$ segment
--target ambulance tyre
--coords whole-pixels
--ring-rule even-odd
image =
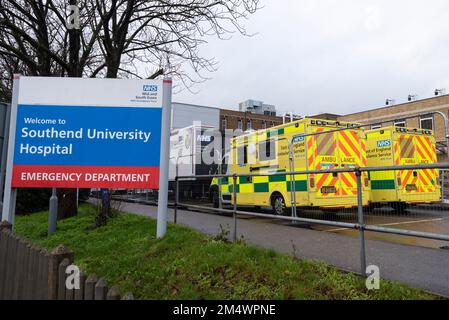
[[[395,213],[398,214],[404,214],[408,213],[406,211],[407,203],[405,202],[395,202],[393,203],[392,204],[392,208],[393,208]]]
[[[219,208],[219,193],[217,188],[216,187],[212,189],[211,194],[211,201],[213,205],[214,208]]]
[[[271,197],[271,203],[274,216],[275,215],[282,215],[285,213],[286,209],[285,201],[282,195],[281,194],[276,192],[277,193],[273,193]]]

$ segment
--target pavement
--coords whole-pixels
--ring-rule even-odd
[[[238,238],[242,235],[247,243],[255,245],[283,253],[294,255],[298,258],[321,261],[346,271],[360,273],[360,246],[358,237],[342,234],[313,230],[290,225],[271,223],[265,219],[246,217],[237,221]],[[367,239],[366,244],[367,265],[375,265],[379,267],[381,278],[400,282],[437,294],[449,297],[449,250],[408,245]],[[233,221],[232,217],[209,213],[178,210],[177,223],[210,235],[215,235],[219,233],[220,225],[232,231]],[[124,202],[120,210],[153,218],[157,218],[157,207],[141,204]],[[168,215],[169,221],[173,221],[173,209],[169,209]]]

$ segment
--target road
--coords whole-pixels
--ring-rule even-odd
[[[267,219],[253,218],[238,219],[238,236],[242,235],[247,243],[308,259],[322,261],[344,270],[356,272],[360,272],[359,243],[358,238],[339,233],[318,231],[313,229],[303,228],[283,223],[267,223]],[[367,239],[366,244],[367,264],[380,266],[381,278],[402,282],[431,292],[449,297],[449,250],[431,248]],[[233,223],[232,217],[201,212],[178,210],[178,223],[211,235],[216,235],[219,231],[221,225],[229,230]],[[123,203],[122,210],[127,212],[157,218],[157,207],[133,203]],[[173,210],[169,208],[169,219],[173,222]]]

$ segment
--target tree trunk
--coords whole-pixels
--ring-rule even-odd
[[[58,202],[58,220],[60,220],[75,216],[77,215],[77,196],[76,189],[59,189],[57,190]]]
[[[77,189],[58,189],[57,193],[58,197],[58,219],[63,219],[75,216],[77,215]],[[82,75],[79,58],[80,46],[80,30],[73,28],[68,31],[69,37],[69,64],[68,77],[81,77]],[[69,3],[71,5],[77,5],[78,0],[70,0]]]

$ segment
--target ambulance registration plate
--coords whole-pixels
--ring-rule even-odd
[[[414,184],[409,184],[407,185],[406,186],[406,191],[416,191],[417,189],[416,185]]]
[[[325,186],[321,188],[321,193],[323,194],[327,194],[336,193],[336,188],[333,186]]]

